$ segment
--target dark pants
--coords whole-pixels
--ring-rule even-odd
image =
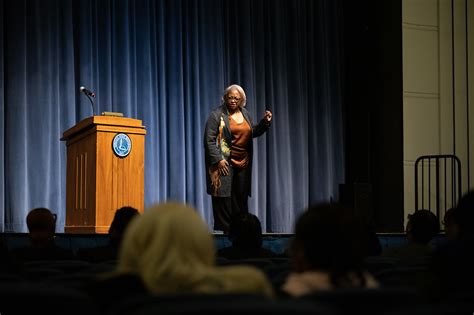
[[[239,168],[234,168],[233,173],[231,195],[230,197],[212,197],[212,202],[214,221],[214,230],[221,230],[227,233],[229,229],[230,223],[233,217],[241,213],[248,213],[249,180],[250,172],[248,168],[241,169]]]

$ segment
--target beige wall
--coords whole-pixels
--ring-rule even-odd
[[[461,160],[463,192],[474,186],[474,0],[403,0],[402,26],[403,30],[403,45],[404,141],[404,205],[405,217],[415,209],[414,162],[421,155],[455,154]],[[452,198],[448,187],[447,196],[443,196],[445,187],[441,186],[441,207],[440,216],[444,215],[444,204],[449,209]],[[434,192],[436,187],[432,186],[430,197],[426,191],[424,195],[425,209],[430,201],[433,209],[435,203]],[[445,175],[450,179],[450,168],[448,164]],[[425,183],[428,179],[428,164],[426,164]],[[442,169],[440,179],[444,178],[444,169]]]

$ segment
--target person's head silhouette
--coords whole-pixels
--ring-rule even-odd
[[[469,191],[469,192],[462,196],[458,203],[456,217],[457,215],[458,221],[459,233],[458,238],[461,238],[474,240],[474,190]]]
[[[262,230],[260,221],[256,215],[249,213],[244,213],[234,217],[230,224],[229,236],[231,240],[234,247],[238,247],[244,249],[255,250],[261,248],[262,244]]]
[[[438,233],[440,229],[439,221],[436,215],[428,210],[418,210],[408,216],[408,220],[406,228],[407,236],[408,240],[415,243],[424,244],[428,244]]]
[[[459,220],[458,209],[455,207],[449,209],[445,212],[444,219],[443,219],[445,235],[448,240],[454,240],[458,238],[459,234]]]
[[[111,244],[119,244],[121,241],[126,228],[135,216],[139,215],[138,210],[132,207],[126,206],[121,208],[116,211],[108,232]]]
[[[339,285],[341,281],[345,281],[345,276],[348,272],[361,270],[366,252],[367,240],[366,242],[367,235],[364,222],[354,214],[353,210],[341,204],[333,203],[335,204],[319,204],[311,207],[300,216],[296,224],[292,250],[295,272],[301,272],[315,270],[327,272],[330,274],[334,285]]]
[[[49,209],[45,208],[35,208],[29,212],[26,219],[27,225],[29,232],[30,243],[32,247],[39,248],[43,248],[50,247],[54,243],[54,239],[56,224],[56,215],[52,213]]]

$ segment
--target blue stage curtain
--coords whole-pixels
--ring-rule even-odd
[[[253,187],[249,210],[258,215],[266,232],[291,233],[296,218],[309,204],[338,198],[338,185],[344,182],[344,130],[341,22],[340,1],[328,0],[3,0],[0,5],[0,66],[1,74],[0,141],[0,214],[2,231],[26,232],[25,217],[30,209],[41,206],[49,208],[58,215],[58,232],[63,231],[65,220],[66,147],[60,140],[62,132],[93,113],[88,99],[78,91],[81,85],[96,92],[96,113],[107,111],[123,112],[125,116],[143,120],[147,130],[146,147],[145,205],[171,199],[188,202],[196,207],[206,222],[212,227],[211,198],[206,194],[203,149],[203,131],[206,120],[212,109],[219,105],[223,90],[232,83],[241,84],[247,93],[247,107],[257,122],[268,107],[274,114],[273,125],[267,134],[255,140]]]

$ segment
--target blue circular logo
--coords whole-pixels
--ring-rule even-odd
[[[124,157],[128,156],[131,151],[131,146],[132,146],[130,137],[124,133],[120,133],[116,135],[115,136],[113,140],[113,149],[115,154],[120,157]]]

